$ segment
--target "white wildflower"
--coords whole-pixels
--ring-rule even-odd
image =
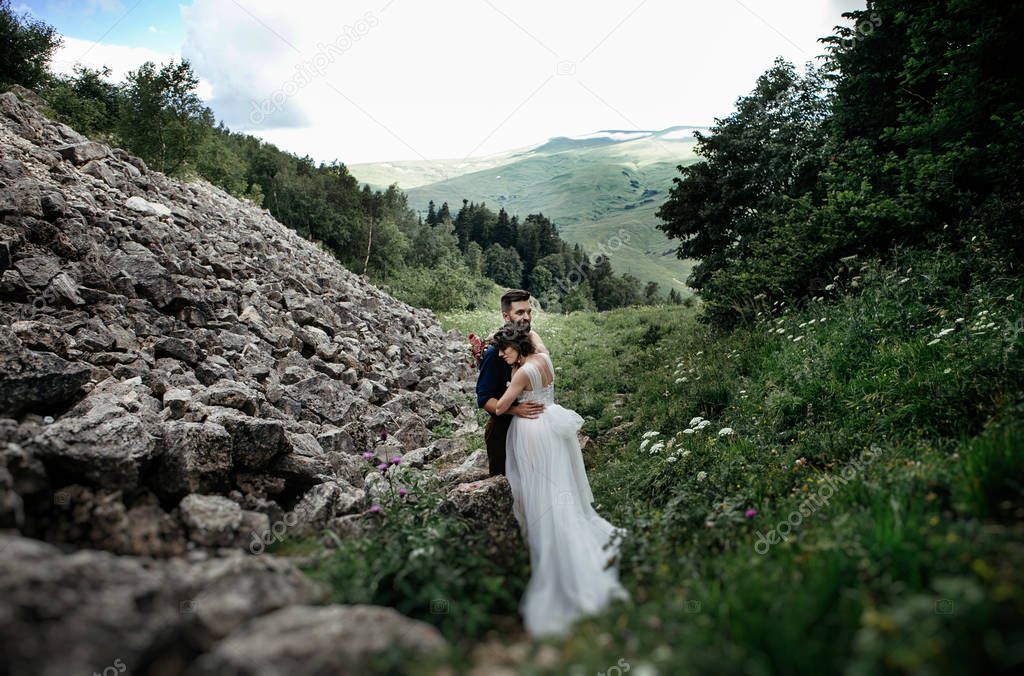
[[[797,337],[796,337],[793,342],[798,342],[804,338],[804,336],[802,335]]]
[[[825,290],[827,291],[831,291],[835,289],[835,284],[831,283],[827,285],[826,284]]]
[[[699,424],[703,419],[701,416],[696,416],[691,419],[688,426],[693,427]]]
[[[936,338],[927,343],[928,347],[929,346],[936,344],[940,342],[940,339]]]
[[[675,456],[670,456],[666,458],[666,462],[673,463],[671,462],[675,462],[679,459]]]
[[[658,442],[650,447],[649,452],[652,456],[653,455],[661,451],[665,447],[664,443]]]
[[[696,476],[697,481],[702,482],[706,478],[707,474],[705,471],[700,471]]]
[[[940,338],[945,336],[946,335],[947,335],[955,330],[955,328],[948,328],[941,330],[937,335],[936,333],[936,337]]]
[[[711,421],[707,420],[701,420],[696,427],[698,431],[703,429],[711,424]]]
[[[644,433],[641,438],[644,439],[649,439],[660,434],[659,433],[658,431],[651,430]]]
[[[734,430],[732,428],[726,427],[719,430],[718,435],[721,436],[725,436],[732,435],[734,434]]]
[[[691,451],[689,450],[684,450],[680,455],[680,457],[685,459],[691,455]]]
[[[947,374],[951,373],[952,369],[950,368],[946,368],[943,372],[945,374]]]
[[[692,434],[696,431],[693,429],[688,428],[688,429],[683,430],[682,434]]]

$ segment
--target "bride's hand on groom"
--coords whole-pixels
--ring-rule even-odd
[[[515,405],[510,408],[508,412],[519,417],[530,418],[537,418],[544,409],[544,404],[540,402],[524,402]]]

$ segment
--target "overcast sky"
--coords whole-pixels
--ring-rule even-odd
[[[817,39],[831,33],[844,11],[865,6],[853,0],[633,0],[606,4],[569,0],[389,0],[314,2],[302,0],[195,0],[185,3],[156,0],[14,0],[13,6],[55,26],[65,41],[53,64],[55,70],[70,73],[73,63],[111,67],[117,79],[146,60],[189,59],[201,81],[200,93],[218,118],[234,130],[252,133],[285,149],[321,161],[359,162],[477,156],[535,144],[557,135],[581,135],[602,129],[660,129],[675,125],[707,125],[731,112],[736,98],[748,92],[777,55],[800,65],[824,53]]]

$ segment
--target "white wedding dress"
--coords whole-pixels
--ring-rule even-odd
[[[619,582],[617,561],[606,569],[606,563],[618,554],[618,537],[625,533],[598,515],[592,506],[593,498],[576,433],[584,420],[578,413],[554,403],[554,381],[544,388],[540,365],[527,361],[522,367],[529,377],[532,390],[523,390],[518,402],[535,401],[545,404],[545,410],[536,418],[513,417],[506,438],[506,475],[512,489],[514,514],[530,550],[531,577],[519,606],[526,631],[532,636],[565,636],[575,620],[602,610],[614,599],[630,600],[629,594]],[[554,369],[549,355],[540,352],[553,376]]]

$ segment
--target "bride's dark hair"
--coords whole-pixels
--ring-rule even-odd
[[[507,346],[512,346],[516,348],[520,356],[524,358],[532,354],[536,351],[534,346],[530,338],[529,332],[521,329],[513,322],[509,321],[495,331],[490,340],[490,344],[495,346],[498,351]]]

